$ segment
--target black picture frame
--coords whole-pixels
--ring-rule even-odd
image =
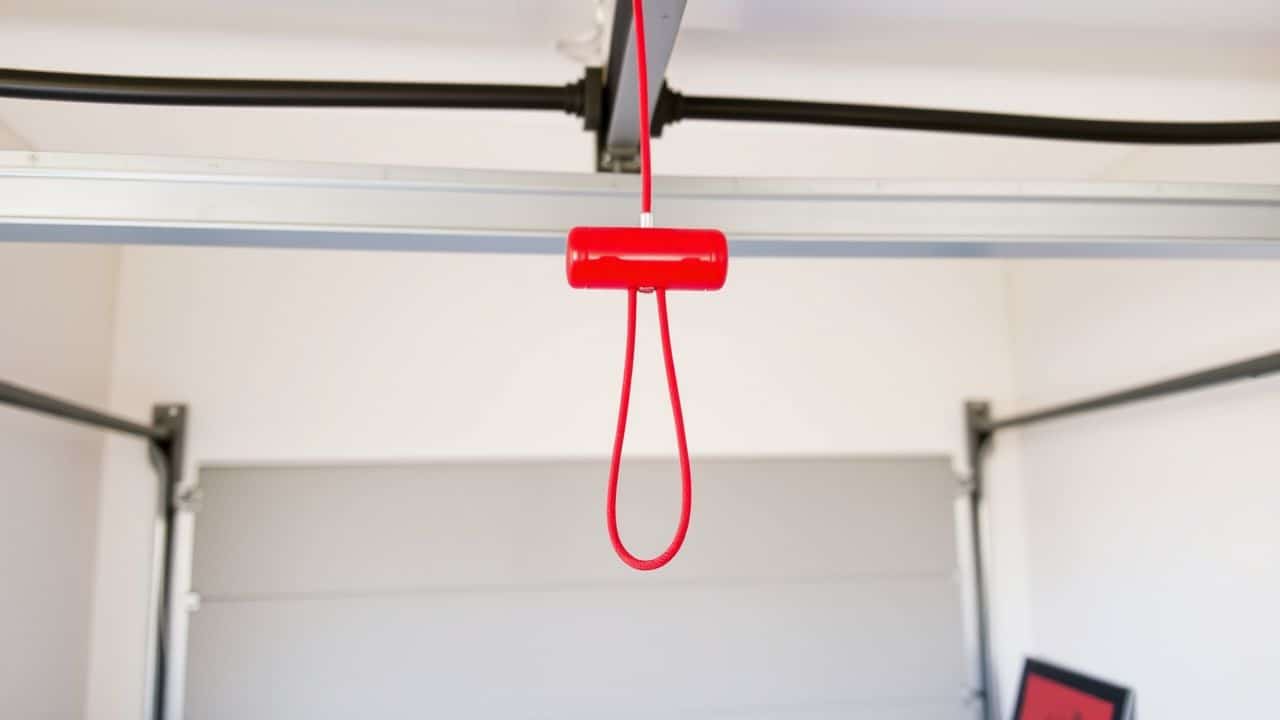
[[[1056,682],[1081,692],[1109,702],[1115,708],[1111,720],[1134,720],[1134,694],[1130,689],[1091,677],[1052,663],[1034,658],[1026,658],[1020,684],[1013,720],[1020,720],[1023,709],[1024,699],[1028,678],[1033,674]]]

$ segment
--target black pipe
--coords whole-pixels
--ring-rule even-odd
[[[459,108],[510,110],[555,110],[582,117],[592,101],[586,78],[563,86],[346,81],[248,80],[239,79],[142,77],[0,69],[0,97],[104,103],[206,106],[305,107]],[[652,132],[657,137],[666,124],[682,120],[754,121],[934,131],[1063,140],[1178,145],[1280,142],[1280,121],[1232,122],[1150,122],[1101,120],[874,105],[724,97],[687,96],[664,87],[656,109]]]
[[[169,432],[160,428],[142,424],[126,419],[113,416],[48,395],[0,381],[0,405],[10,405],[102,428],[146,438],[157,441],[169,440]]]
[[[655,123],[660,131],[662,124],[688,119],[791,123],[916,130],[1062,140],[1173,145],[1262,143],[1280,141],[1280,121],[1234,122],[1147,122],[1100,120],[858,104],[847,104],[747,98],[688,96],[672,91],[669,97],[660,100]]]
[[[1280,372],[1280,352],[1277,352],[1113,393],[983,423],[979,429],[988,435],[998,430],[1031,424],[1086,412],[1093,411],[1176,393],[1188,391],[1241,379],[1253,378]]]
[[[582,116],[584,104],[584,82],[580,81],[561,86],[343,81],[260,80],[121,76],[0,69],[0,96],[30,99],[129,104],[208,106],[295,107],[465,108],[511,110],[556,110]]]

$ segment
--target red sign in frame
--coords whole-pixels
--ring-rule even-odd
[[[1029,675],[1026,680],[1023,704],[1018,720],[1115,720],[1115,705],[1110,702],[1038,675]]]
[[[1131,717],[1132,695],[1130,690],[1035,659],[1028,659],[1024,669],[1014,720],[1127,720]]]

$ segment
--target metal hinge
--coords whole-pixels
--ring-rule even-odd
[[[202,506],[203,496],[203,492],[199,486],[186,488],[180,491],[174,498],[174,509],[181,512],[198,513]]]
[[[962,698],[962,702],[969,706],[986,704],[987,693],[981,687],[970,687],[963,690]]]
[[[638,173],[640,169],[640,155],[638,147],[634,148],[607,148],[601,149],[598,155],[597,170],[601,172],[622,173]]]

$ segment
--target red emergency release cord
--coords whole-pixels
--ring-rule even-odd
[[[643,214],[647,215],[652,212],[651,171],[648,76],[647,69],[647,58],[642,0],[632,0],[633,16],[633,25],[635,36],[638,79],[639,136],[641,160],[641,209]]]
[[[634,569],[642,571],[655,570],[664,566],[678,553],[686,537],[691,513],[692,490],[691,473],[683,417],[671,344],[666,301],[666,290],[662,287],[652,288],[656,298],[664,362],[677,442],[681,477],[681,512],[675,535],[665,551],[651,559],[640,559],[626,549],[619,535],[616,510],[619,474],[627,420],[634,361],[636,325],[637,295],[641,288],[631,287],[628,291],[628,308],[625,358],[617,424],[609,472],[606,510],[608,530],[613,547],[621,560]],[[648,225],[651,211],[651,164],[649,143],[648,89],[642,0],[632,0],[634,26],[636,38],[640,125],[642,225]]]

